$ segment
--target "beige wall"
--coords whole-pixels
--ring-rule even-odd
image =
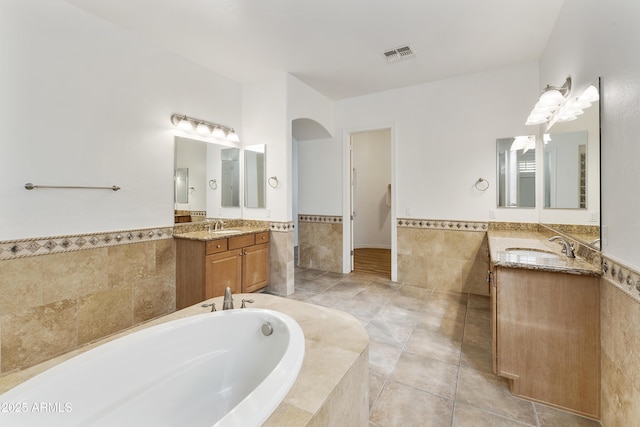
[[[166,237],[161,239],[43,255],[0,260],[0,374],[30,366],[82,345],[156,317],[175,311],[175,240]]]

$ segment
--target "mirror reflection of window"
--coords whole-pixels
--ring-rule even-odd
[[[497,207],[535,208],[535,184],[536,162],[535,158],[536,148],[536,137],[531,135],[497,139],[497,197]]]
[[[544,134],[544,208],[587,209],[587,193],[586,189],[587,181],[587,147],[588,135],[587,131],[548,134]]]
[[[239,198],[240,174],[239,169],[239,149],[235,148],[221,149],[221,206],[226,207],[237,207],[240,205]]]
[[[245,207],[252,208],[266,208],[266,165],[265,160],[266,150],[265,144],[251,146],[245,147],[244,151],[245,165]]]

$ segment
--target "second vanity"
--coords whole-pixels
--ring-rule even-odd
[[[254,292],[269,285],[270,269],[270,230],[265,227],[249,227],[241,226],[227,229],[196,231],[174,235],[176,242],[176,309],[181,309],[211,298],[223,295],[226,287],[230,287],[233,294]]]
[[[493,367],[494,373],[509,379],[512,393],[516,395],[596,419],[600,418],[600,331],[599,284],[600,268],[580,258],[571,259],[560,253],[561,245],[547,241],[552,234],[541,232],[490,231],[488,235],[491,261],[490,282]]]

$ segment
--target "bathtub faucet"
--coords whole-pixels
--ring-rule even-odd
[[[227,287],[225,291],[224,296],[222,310],[234,309],[231,287]]]

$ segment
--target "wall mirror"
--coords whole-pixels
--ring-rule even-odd
[[[572,121],[555,123],[543,136],[544,143],[543,166],[543,208],[540,213],[540,223],[555,230],[566,234],[583,243],[599,250],[600,226],[600,103],[596,101],[589,107],[583,109],[584,113]],[[599,92],[600,84],[598,79],[592,84]]]
[[[248,208],[266,208],[266,165],[265,161],[266,151],[266,144],[257,145],[244,147],[245,175],[244,179],[245,187],[245,202],[244,206]]]
[[[174,199],[175,203],[188,203],[188,168],[176,168],[174,178]]]
[[[175,136],[175,150],[174,165],[176,176],[180,170],[188,170],[187,198],[178,198],[178,182],[176,178],[174,190],[176,195],[175,204],[175,211],[181,213],[180,222],[189,222],[183,218],[190,217],[191,221],[199,219],[203,220],[208,216],[220,216],[220,207],[240,207],[240,191],[239,148],[188,138]]]
[[[532,135],[521,136],[497,139],[497,203],[497,207],[522,208],[534,208],[536,196],[535,190],[536,180],[536,137]]]
[[[544,134],[544,155],[543,159],[544,201],[543,207],[557,209],[561,208],[572,209],[586,209],[587,205],[586,185],[587,181],[587,153],[588,135],[586,130],[582,131],[562,133]]]
[[[239,148],[226,148],[221,150],[221,179],[220,183],[221,197],[221,206],[226,207],[239,207],[240,170],[239,161]]]

